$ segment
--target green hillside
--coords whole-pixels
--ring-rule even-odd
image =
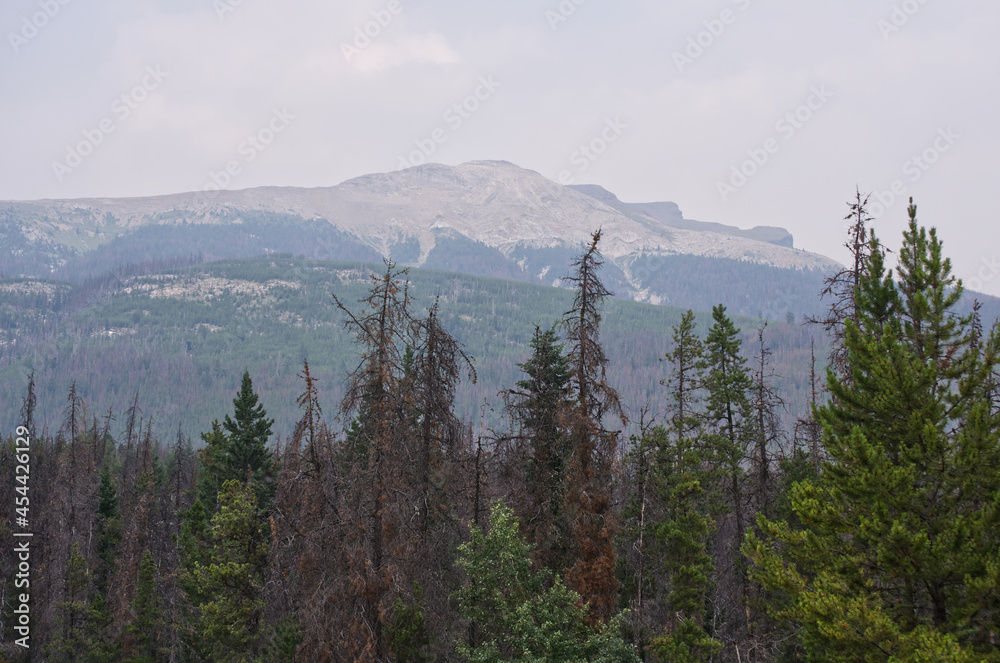
[[[94,417],[123,413],[137,392],[143,416],[153,421],[153,431],[170,437],[180,423],[186,434],[197,434],[227,410],[244,368],[249,369],[279,432],[287,435],[298,416],[294,400],[302,388],[297,376],[306,357],[320,382],[321,402],[326,413],[334,414],[344,376],[356,363],[356,349],[343,328],[343,317],[330,302],[333,293],[350,303],[368,291],[370,273],[383,267],[369,263],[313,261],[286,256],[232,260],[163,269],[153,274],[108,278],[81,286],[28,280],[7,280],[0,285],[0,321],[4,333],[0,357],[0,392],[3,422],[14,422],[29,370],[36,373],[40,413],[59,413],[73,380]],[[443,322],[475,359],[479,383],[463,385],[459,394],[459,413],[478,423],[481,402],[499,409],[498,390],[513,386],[535,324],[548,328],[570,307],[572,292],[557,288],[423,269],[411,269],[412,292],[422,309],[439,297]],[[663,370],[656,360],[667,350],[669,329],[680,320],[681,309],[610,299],[605,311],[603,335],[611,361],[610,377],[633,414],[648,402],[654,412],[661,406]],[[773,321],[767,331],[780,390],[789,405],[788,419],[803,413],[807,394],[810,337],[816,336],[818,358],[826,357],[826,346],[818,329]],[[756,353],[756,320],[740,319],[748,357]],[[54,430],[61,422],[50,419],[45,422]]]

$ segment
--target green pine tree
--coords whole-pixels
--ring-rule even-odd
[[[226,416],[222,425],[229,437],[219,460],[222,480],[234,479],[251,483],[257,495],[257,504],[261,510],[268,510],[275,492],[277,471],[276,461],[267,446],[274,420],[267,418],[266,412],[253,388],[253,384],[248,371],[243,374],[240,391],[234,400],[234,417]]]
[[[571,452],[568,435],[560,419],[566,413],[569,366],[554,328],[542,332],[536,325],[531,344],[532,354],[526,362],[518,365],[525,377],[517,382],[517,388],[506,393],[507,407],[519,425],[517,433],[524,474],[525,500],[521,517],[526,535],[536,548],[535,559],[545,568],[557,572],[571,565],[568,557],[571,541],[571,530],[564,511],[566,469]]]
[[[226,473],[223,465],[229,442],[228,438],[219,421],[215,419],[212,423],[211,431],[201,433],[201,438],[205,444],[199,453],[199,465],[197,489],[197,496],[202,505],[213,512],[217,506],[218,492],[226,477]],[[240,479],[246,479],[244,474]]]
[[[792,489],[791,506],[800,524],[760,519],[761,537],[750,535],[745,549],[754,559],[756,577],[768,588],[787,598],[777,614],[801,624],[801,638],[808,660],[838,662],[929,661],[997,661],[1000,614],[1000,421],[990,410],[986,386],[1000,359],[1000,330],[997,326],[982,340],[972,318],[954,312],[962,292],[935,232],[919,227],[911,201],[909,223],[899,255],[898,282],[885,272],[880,249],[873,251],[859,287],[857,323],[847,321],[845,339],[850,379],[828,371],[831,402],[817,410],[829,459],[816,479],[800,481]]]
[[[162,635],[162,601],[158,589],[156,564],[150,551],[146,550],[140,564],[135,596],[132,602],[133,618],[125,631],[130,641],[131,656],[123,659],[132,663],[157,663],[168,660],[160,643]]]
[[[93,640],[89,622],[90,606],[87,597],[90,579],[86,560],[80,551],[79,544],[73,542],[66,565],[63,598],[56,604],[57,620],[55,636],[45,649],[49,661],[58,662],[85,661]]]
[[[661,571],[666,587],[664,599],[670,616],[660,636],[652,641],[651,648],[662,660],[689,663],[708,661],[721,649],[722,643],[713,638],[709,631],[710,619],[705,619],[715,566],[710,551],[710,541],[716,527],[715,517],[721,508],[718,495],[710,488],[718,482],[718,474],[713,468],[710,447],[706,448],[701,437],[683,437],[672,440],[664,427],[658,427],[651,431],[649,445],[657,450],[655,466],[652,472],[652,492],[662,514],[653,527],[662,561]]]
[[[184,524],[182,543],[187,568],[182,581],[193,609],[191,640],[205,659],[228,663],[251,661],[261,647],[261,622],[264,605],[263,595],[264,575],[268,557],[266,540],[260,523],[255,491],[236,480],[227,480],[219,493],[220,509],[211,519],[210,531],[203,536],[210,542],[205,548],[197,544],[200,512]]]
[[[274,632],[261,660],[262,663],[296,663],[296,651],[303,640],[301,628],[294,617],[287,616],[278,621],[274,628]]]
[[[463,617],[477,623],[479,638],[474,646],[459,642],[458,651],[469,663],[496,663],[507,661],[524,663],[563,662],[638,663],[639,659],[634,650],[620,635],[624,615],[620,613],[604,624],[592,625],[588,617],[589,606],[582,602],[580,595],[565,586],[545,569],[536,570],[531,563],[532,546],[520,536],[518,521],[512,509],[497,501],[491,508],[489,531],[485,533],[473,525],[469,541],[459,547],[458,566],[465,571],[468,581],[454,594]]]
[[[706,373],[702,384],[707,393],[705,410],[706,440],[711,450],[709,454],[721,475],[725,493],[725,502],[732,517],[735,531],[731,549],[721,551],[724,556],[732,560],[738,594],[734,597],[725,597],[725,601],[735,603],[732,625],[738,635],[732,636],[734,640],[741,640],[752,630],[751,591],[746,562],[739,548],[747,532],[749,499],[744,486],[745,473],[744,468],[748,447],[756,435],[749,397],[753,382],[741,351],[739,331],[727,315],[725,306],[719,305],[713,308],[713,323],[706,338],[705,349]]]
[[[94,663],[120,661],[121,651],[119,644],[113,635],[114,619],[111,609],[111,597],[109,593],[109,582],[117,567],[116,558],[117,548],[122,536],[118,489],[111,471],[110,463],[106,460],[101,472],[98,494],[98,506],[96,522],[95,551],[95,561],[93,575],[93,598],[90,605],[89,629],[93,639],[88,659]]]

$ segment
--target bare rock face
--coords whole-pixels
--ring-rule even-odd
[[[174,226],[189,227],[267,223],[269,219],[299,219],[305,224],[327,224],[345,237],[382,255],[394,255],[400,246],[408,247],[405,262],[420,266],[442,252],[445,239],[450,252],[472,244],[510,262],[535,279],[550,283],[552,274],[563,272],[562,257],[578,251],[595,229],[603,229],[602,252],[620,271],[621,284],[635,299],[648,299],[642,277],[633,266],[659,257],[692,256],[732,260],[777,268],[827,272],[838,265],[826,257],[792,248],[792,236],[784,229],[761,227],[748,230],[685,219],[675,203],[625,203],[598,185],[564,187],[534,172],[503,161],[477,161],[454,166],[430,164],[389,173],[365,175],[328,188],[265,187],[233,191],[199,192],[141,198],[58,200],[0,203],[0,246],[15,251],[43,250],[54,265],[145,228]]]

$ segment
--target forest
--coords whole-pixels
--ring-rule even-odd
[[[324,381],[303,361],[292,434],[283,437],[249,370],[229,406],[196,438],[155,433],[137,394],[115,411],[95,412],[71,385],[55,431],[40,425],[35,374],[26,375],[17,431],[4,431],[0,459],[0,661],[255,662],[699,662],[1000,662],[1000,325],[959,302],[964,294],[934,229],[921,226],[911,199],[901,249],[891,257],[873,230],[863,197],[850,204],[850,265],[825,281],[824,311],[810,322],[829,339],[813,357],[803,416],[787,422],[766,325],[754,331],[752,345],[723,305],[714,306],[709,325],[699,325],[692,310],[659,333],[667,349],[651,368],[662,375],[656,404],[625,408],[601,331],[610,293],[602,279],[599,229],[562,279],[573,296],[556,322],[518,331],[531,340],[508,384],[473,418],[457,414],[456,393],[478,379],[476,362],[446,324],[446,300],[418,309],[406,271],[388,258],[356,302],[335,291],[325,305],[353,339],[354,353],[335,407],[322,408]],[[24,530],[32,533],[30,587],[17,586],[18,559],[7,543]],[[13,480],[25,457],[31,461],[27,480]],[[30,616],[19,612],[23,592],[30,591]],[[30,631],[30,648],[17,644]]]

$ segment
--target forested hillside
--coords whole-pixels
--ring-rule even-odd
[[[859,196],[851,232],[854,266],[830,278],[825,315],[812,325],[739,319],[720,304],[704,314],[614,300],[605,279],[599,229],[562,276],[563,289],[403,268],[274,257],[124,272],[79,286],[27,280],[4,282],[4,381],[18,384],[16,426],[0,447],[0,473],[24,478],[0,483],[0,536],[31,533],[29,582],[17,586],[18,558],[0,554],[0,655],[12,661],[247,662],[315,661],[416,662],[541,662],[1000,661],[1000,329],[980,306],[966,304],[936,234],[919,225],[913,204],[899,256],[886,256]],[[21,616],[19,593],[30,592],[30,616]],[[30,632],[30,651],[15,643]]]
[[[320,385],[320,401],[328,408],[340,397],[345,372],[356,363],[356,352],[331,295],[350,302],[362,297],[381,265],[303,260],[286,255],[167,268],[148,262],[143,276],[120,271],[80,286],[27,280],[0,283],[0,316],[5,342],[0,348],[0,397],[3,421],[14,422],[30,370],[35,372],[40,424],[57,430],[66,396],[73,382],[92,415],[121,410],[138,394],[144,419],[152,418],[153,430],[163,435],[204,430],[233,397],[244,369],[249,369],[277,422],[274,433],[289,436],[295,419],[301,362],[307,358]],[[492,403],[498,391],[516,381],[517,363],[525,361],[535,324],[546,330],[571,308],[572,293],[568,290],[413,268],[409,274],[415,309],[424,311],[438,301],[442,322],[475,360],[480,381],[459,386],[456,406],[462,417],[476,419],[484,397]],[[666,331],[680,320],[680,309],[608,299],[602,338],[613,361],[608,371],[631,411],[659,400],[665,367],[657,361],[669,347]],[[820,359],[828,352],[822,331],[796,323],[770,322],[766,337],[773,350],[779,389],[790,407],[788,419],[805,414],[811,338],[815,338]],[[761,321],[739,318],[749,348]],[[709,314],[700,314],[699,329],[707,329]]]

